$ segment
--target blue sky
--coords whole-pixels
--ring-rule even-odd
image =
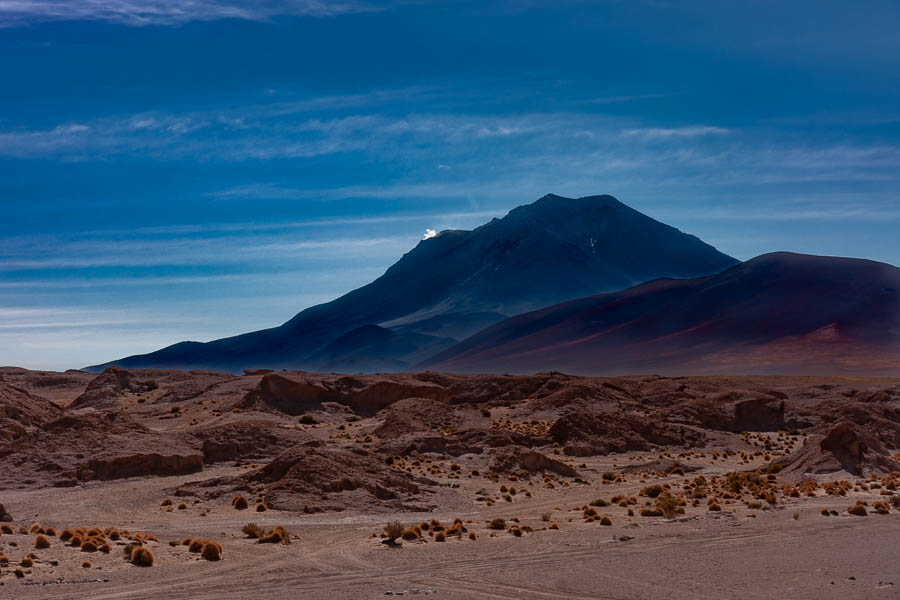
[[[900,8],[897,2],[762,2],[570,1],[440,2],[152,0],[0,1],[0,364],[59,369],[78,367],[188,339],[207,340],[281,323],[303,308],[335,297],[373,279],[421,239],[426,228],[470,228],[549,192],[575,196],[608,193],[743,260],[774,249],[862,257],[900,264]]]

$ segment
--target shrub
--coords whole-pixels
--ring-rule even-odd
[[[611,520],[608,516],[603,516],[600,522],[600,525],[605,526],[609,526],[613,525]]]
[[[103,542],[105,543],[100,544],[99,551],[105,554],[109,554],[111,551],[111,546],[107,543]]]
[[[318,423],[317,419],[311,415],[302,415],[299,420],[300,423],[306,425],[314,425]]]
[[[440,531],[435,534],[435,541],[438,542],[445,542],[446,540],[446,534],[442,531]]]
[[[708,505],[708,511],[711,511],[716,512],[721,511],[721,506],[717,503],[714,502]]]
[[[222,552],[222,548],[220,544],[210,541],[203,545],[201,552],[201,557],[206,560],[211,561],[216,561],[220,560]]]
[[[403,540],[408,541],[416,541],[419,537],[419,535],[414,528],[410,528],[405,530],[401,536]]]
[[[90,538],[83,542],[81,546],[81,552],[96,552],[100,545],[96,539],[97,538]]]
[[[873,509],[876,513],[881,514],[889,514],[890,512],[888,504],[880,501],[873,504]]]
[[[27,568],[29,568],[33,566],[33,561],[34,560],[29,557],[25,557],[20,561],[20,566]]]
[[[865,507],[861,504],[857,504],[846,509],[848,513],[857,516],[867,516],[868,513]]]
[[[663,516],[663,512],[656,508],[643,508],[639,512],[640,516],[647,517],[659,517]]]
[[[280,543],[285,542],[286,538],[286,533],[282,530],[274,529],[269,531],[258,539],[258,543]]]
[[[496,518],[492,520],[488,523],[488,528],[494,530],[506,530],[506,521],[502,518]]]
[[[160,504],[161,507],[165,507],[174,505],[173,504],[173,500],[170,498],[165,498]]]
[[[614,472],[608,471],[606,471],[602,473],[602,479],[605,481],[613,481],[616,477]]]
[[[149,567],[153,566],[155,559],[153,552],[145,546],[141,545],[134,548],[131,554],[131,562],[138,566],[145,567]]]
[[[256,512],[265,512],[268,508],[266,504],[264,503],[260,503],[256,505]]]
[[[234,497],[232,501],[232,504],[235,509],[240,510],[246,509],[249,507],[249,503],[245,497],[239,495]]]
[[[92,563],[91,562],[86,560],[87,561],[83,561],[81,565],[83,569],[84,568],[90,568],[92,567]]]
[[[647,497],[654,498],[658,497],[659,495],[663,493],[664,489],[661,485],[655,484],[650,486],[646,487],[641,491],[642,495],[646,495]]]
[[[679,506],[679,502],[677,498],[670,494],[663,494],[657,498],[657,506],[666,518],[674,518],[677,514]]]
[[[35,548],[41,549],[45,549],[50,547],[50,543],[47,537],[42,534],[38,534],[35,538]]]
[[[541,521],[545,522],[549,522],[551,518],[551,513],[547,512],[541,514]]]
[[[250,523],[243,526],[242,531],[245,534],[250,538],[255,539],[262,537],[264,535],[264,531],[260,527],[254,523]]]
[[[202,551],[202,549],[206,542],[207,541],[203,539],[198,538],[192,539],[189,545],[189,551],[193,553],[198,553]]]
[[[55,528],[51,527],[46,527],[44,533],[48,536],[55,537],[57,534]]]
[[[590,506],[599,507],[606,507],[610,505],[610,503],[603,499],[599,498],[591,502],[590,501]]]
[[[187,504],[183,502],[177,506],[178,511],[179,510],[186,510],[187,508]]]
[[[474,541],[477,540],[477,536],[475,532],[470,532],[468,536],[470,540]]]
[[[405,529],[403,525],[398,521],[389,522],[384,528],[384,531],[388,539],[393,543],[397,538],[402,536]]]

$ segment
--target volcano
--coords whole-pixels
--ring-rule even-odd
[[[365,372],[380,370],[402,370],[447,349],[484,328],[521,313],[568,300],[626,288],[658,278],[690,278],[718,273],[739,263],[699,239],[653,219],[606,195],[573,199],[549,194],[533,203],[516,209],[473,230],[446,230],[419,243],[375,281],[327,303],[308,308],[278,327],[208,342],[182,342],[148,354],[138,355],[87,368],[94,371],[113,365],[129,368],[217,369],[236,372],[246,368],[277,368]]]

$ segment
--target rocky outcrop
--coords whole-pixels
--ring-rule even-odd
[[[302,433],[281,427],[268,421],[255,420],[203,428],[193,432],[193,436],[201,441],[204,463],[211,463],[235,459],[248,460],[261,459],[282,452],[292,444],[302,440]]]
[[[64,486],[95,479],[104,480],[141,476],[186,474],[202,470],[203,454],[189,437],[174,433],[161,433],[153,431],[122,414],[109,413],[71,414],[46,423],[41,427],[0,448],[0,487],[13,486],[27,479],[34,485]]]
[[[779,477],[787,479],[801,479],[808,476],[832,475],[837,474],[855,476],[867,474],[872,472],[883,473],[900,470],[900,463],[890,457],[887,451],[877,438],[869,434],[855,424],[848,422],[841,422],[828,429],[826,433],[812,436],[803,447],[790,455],[773,462],[780,470]]]
[[[256,387],[249,392],[238,405],[239,408],[273,409],[291,415],[298,415],[309,411],[322,410],[324,402],[335,402],[349,407],[359,415],[370,416],[398,401],[410,398],[421,398],[446,402],[452,397],[451,393],[439,385],[400,375],[381,378],[374,376],[356,378],[348,376],[338,378],[299,374],[280,374],[272,373],[264,376]]]
[[[692,428],[660,422],[655,422],[641,415],[593,412],[582,409],[571,412],[556,421],[549,432],[554,441],[562,446],[566,455],[575,456],[587,456],[650,449],[652,445],[679,445],[685,447],[701,446],[705,441],[705,434]]]
[[[63,414],[63,410],[53,403],[16,386],[0,381],[0,442],[11,441],[20,438],[28,431]]]
[[[380,438],[397,438],[410,434],[418,434],[457,424],[459,420],[450,406],[445,402],[424,398],[406,398],[390,405],[380,426],[373,433]]]
[[[188,486],[178,489],[178,495],[202,493],[210,497],[255,489],[261,484],[265,486],[265,502],[273,509],[306,512],[338,511],[353,508],[404,510],[422,510],[422,506],[416,505],[434,482],[393,469],[377,455],[362,449],[349,450],[325,445],[319,442],[310,442],[294,448],[278,456],[265,466],[236,477],[222,478],[206,482],[199,486]]]
[[[578,476],[577,470],[563,462],[550,458],[539,452],[532,450],[517,450],[500,454],[493,460],[492,470],[498,472],[523,472],[527,475],[537,473],[549,472],[566,477],[574,477]]]
[[[159,384],[153,379],[140,377],[129,371],[116,367],[109,367],[91,381],[84,392],[70,404],[69,408],[79,408],[90,407],[100,409],[108,409],[116,407],[118,398],[125,392],[139,393],[154,391]]]
[[[785,428],[785,401],[774,398],[762,397],[740,401],[734,404],[733,411],[733,431],[739,432],[744,431],[777,431]]]

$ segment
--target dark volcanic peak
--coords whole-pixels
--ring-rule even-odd
[[[295,368],[369,371],[390,366],[395,369],[411,365],[506,317],[551,304],[598,293],[622,289],[659,277],[693,277],[717,273],[739,262],[702,241],[629,208],[611,196],[592,196],[575,199],[548,195],[529,205],[519,207],[471,231],[448,230],[421,242],[373,282],[331,302],[306,309],[279,327],[207,343],[181,343],[150,354],[121,359],[113,364],[128,367],[210,368],[237,371],[249,367]]]
[[[684,280],[661,279],[623,291],[580,299],[524,314],[496,324],[419,366],[440,370],[467,372],[530,372],[549,369],[588,374],[637,373],[726,373],[730,372],[900,375],[900,268],[868,260],[815,256],[778,252],[761,256],[713,276]]]

